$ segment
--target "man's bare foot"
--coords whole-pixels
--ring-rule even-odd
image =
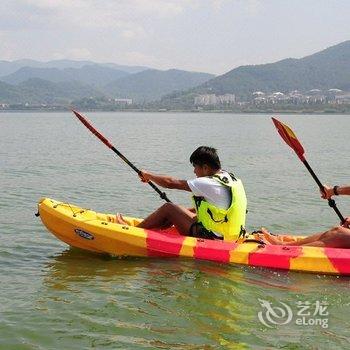
[[[128,225],[130,224],[126,221],[124,219],[120,213],[117,213],[115,219],[116,217],[116,221],[115,222],[122,225]]]
[[[283,241],[278,238],[278,236],[271,235],[269,231],[266,228],[262,227],[261,226],[261,231],[263,235],[265,240],[270,244],[275,245],[283,245]]]
[[[265,234],[269,234],[270,236],[270,232],[266,229],[267,228],[261,227],[260,232],[265,235]]]

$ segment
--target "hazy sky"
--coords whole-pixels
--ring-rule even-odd
[[[0,4],[0,60],[10,60],[29,58],[44,61],[63,58],[80,60],[84,59],[130,65],[145,65],[160,69],[175,68],[221,74],[240,65],[271,62],[288,57],[302,57],[343,41],[350,39],[350,0],[205,0],[7,0],[2,0]]]

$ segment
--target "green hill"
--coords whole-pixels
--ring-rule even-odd
[[[55,83],[37,78],[33,78],[16,85],[11,85],[0,81],[0,103],[19,104],[23,104],[27,103],[32,104],[58,104],[68,106],[73,99],[77,99],[89,96],[103,96],[100,91],[76,81]]]
[[[311,89],[317,89],[326,90],[332,88],[338,88],[346,91],[350,91],[350,40],[349,40],[309,56],[299,59],[285,59],[275,63],[249,66],[241,66],[211,80],[192,90],[191,93],[213,93],[218,94],[233,93],[237,96],[243,98],[255,91],[273,92],[276,91],[286,92],[294,90],[307,91]]]
[[[18,87],[8,84],[4,82],[0,81],[0,104],[5,103],[19,103],[23,102],[22,100],[21,91]]]
[[[164,95],[174,91],[185,90],[199,85],[213,77],[214,76],[210,74],[184,71],[175,69],[164,71],[151,69],[144,71],[121,78],[107,85],[103,90],[112,97],[131,98],[139,102],[145,102],[159,99]]]
[[[0,103],[13,104],[59,104],[66,107],[73,101],[89,98],[104,98],[107,102],[109,98],[131,98],[136,102],[146,102],[159,99],[165,94],[175,91],[182,91],[198,85],[213,77],[211,74],[182,71],[173,69],[168,71],[148,70],[132,74],[108,66],[94,65],[86,65],[76,68],[50,68],[24,67],[11,74],[0,78]]]

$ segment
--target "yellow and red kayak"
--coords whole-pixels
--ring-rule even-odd
[[[234,242],[228,242],[216,240],[209,240],[183,236],[178,233],[175,228],[164,230],[148,230],[135,227],[142,219],[128,217],[124,218],[129,222],[130,226],[114,223],[114,214],[104,214],[47,198],[42,198],[39,202],[38,207],[40,216],[42,221],[49,231],[53,233],[57,238],[71,246],[94,252],[108,254],[115,256],[160,257],[164,258],[179,257],[209,260],[224,263],[242,264],[270,268],[326,274],[345,275],[350,275],[350,249],[326,248],[299,246],[265,245],[253,242],[239,244]],[[295,237],[285,236],[285,238],[295,239]]]

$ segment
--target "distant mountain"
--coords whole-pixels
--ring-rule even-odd
[[[258,90],[266,92],[272,92],[277,91],[286,92],[294,90],[306,91],[312,89],[317,89],[326,90],[331,88],[335,88],[350,91],[350,40],[349,40],[309,56],[299,59],[285,59],[275,63],[249,66],[241,66],[213,79],[190,91],[183,94],[184,95],[196,93],[207,93],[218,94],[233,93],[240,97],[245,97],[253,92]]]
[[[163,95],[173,91],[186,89],[196,86],[213,77],[213,75],[204,73],[197,73],[175,70],[164,71],[152,70],[131,74],[114,69],[95,65],[87,65],[80,68],[67,68],[63,69],[51,68],[21,68],[16,72],[3,78],[6,81],[0,81],[0,103],[59,104],[68,106],[73,100],[93,97],[94,98],[132,98],[136,102],[146,102],[158,99]]]
[[[150,67],[142,66],[131,66],[121,65],[113,63],[102,63],[98,64],[105,67],[115,68],[113,69],[121,70],[128,73],[132,74],[151,69]]]
[[[55,68],[59,69],[72,68],[81,68],[87,65],[97,65],[103,67],[112,68],[118,70],[123,71],[130,74],[139,72],[151,68],[142,66],[132,66],[122,65],[111,63],[98,63],[90,61],[61,60],[56,60],[44,62],[34,60],[26,59],[21,60],[9,61],[0,60],[0,77],[2,77],[13,73],[20,69],[25,67],[36,68]]]
[[[9,75],[0,78],[1,80],[10,84],[18,84],[32,78],[37,78],[53,82],[77,81],[97,87],[106,85],[108,83],[125,76],[130,75],[127,72],[108,67],[104,67],[96,64],[91,65],[85,65],[79,68],[65,68],[61,69],[55,68],[40,68],[24,67]]]
[[[91,96],[98,97],[103,95],[101,92],[89,86],[76,81],[55,83],[36,78],[32,78],[15,86],[0,81],[0,103],[8,103],[12,104],[19,103],[42,104],[54,104],[69,105],[72,100]]]
[[[131,98],[139,102],[145,102],[160,99],[162,96],[171,92],[187,89],[197,86],[214,77],[212,74],[191,72],[174,69],[164,71],[151,69],[134,74],[126,76],[106,85],[104,91],[111,96],[123,98]]]

